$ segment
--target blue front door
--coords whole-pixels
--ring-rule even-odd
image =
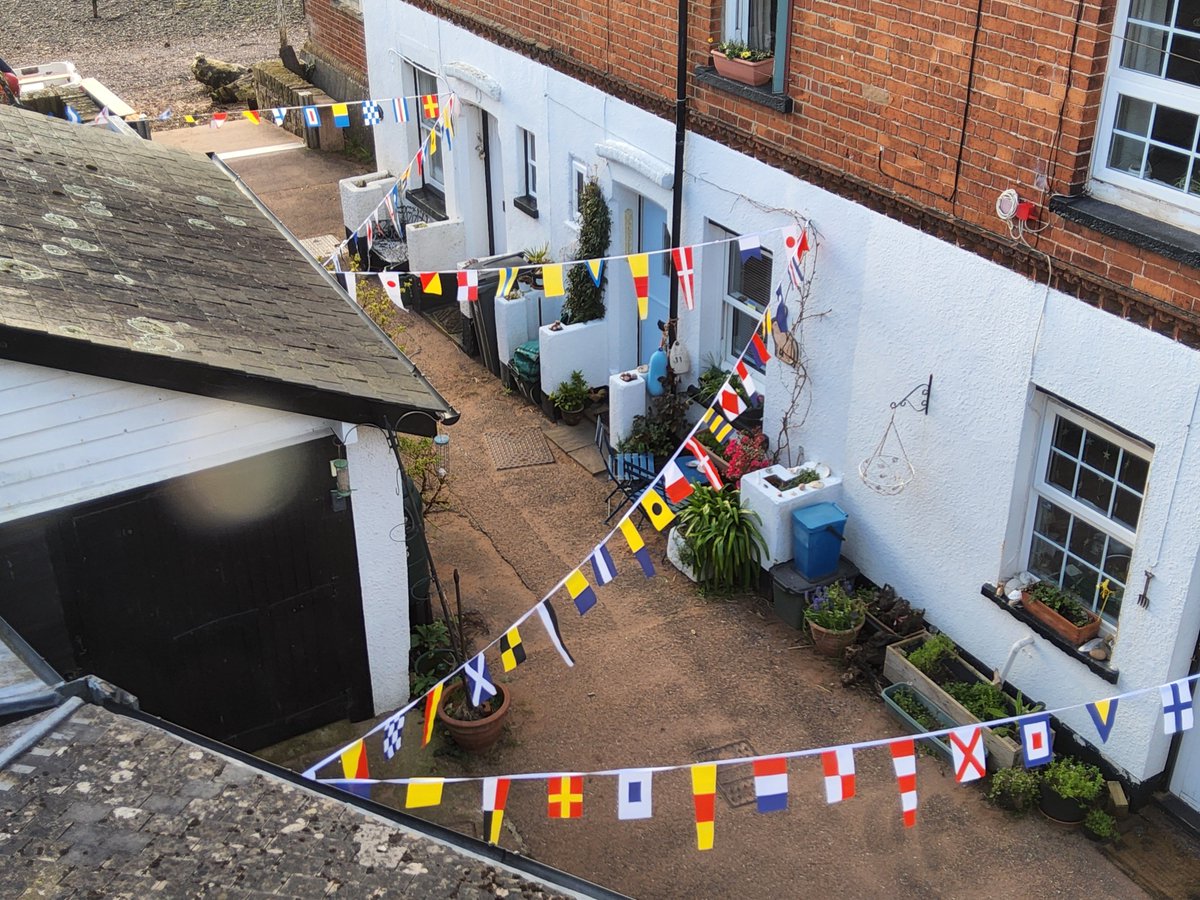
[[[662,335],[656,323],[668,319],[671,264],[668,252],[650,256],[649,265],[649,301],[647,318],[639,323],[639,364],[646,364],[653,353],[659,348]],[[639,197],[638,252],[649,253],[670,248],[671,244],[667,223],[667,213],[662,207],[643,197]]]

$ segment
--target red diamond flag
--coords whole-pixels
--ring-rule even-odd
[[[672,249],[672,257],[677,273],[681,292],[688,310],[694,310],[694,280],[693,247],[683,247]]]
[[[745,411],[746,405],[741,397],[727,381],[719,393],[719,404],[725,417],[731,421]]]
[[[677,504],[688,498],[693,492],[693,487],[675,461],[671,460],[664,468],[663,474],[665,491],[670,501]]]

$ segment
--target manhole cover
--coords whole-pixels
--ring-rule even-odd
[[[752,765],[747,763],[719,767],[717,771],[717,787],[720,794],[731,807],[745,806],[755,802],[755,797]],[[699,751],[696,758],[700,762],[712,762],[717,760],[753,757],[758,754],[747,740],[739,740],[732,743]]]
[[[554,463],[553,454],[540,428],[532,426],[505,431],[485,433],[484,438],[497,470]]]

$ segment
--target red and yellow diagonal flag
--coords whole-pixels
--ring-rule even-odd
[[[695,764],[691,768],[698,849],[709,850],[713,849],[715,806],[716,776],[716,764]]]
[[[369,778],[368,764],[364,741],[360,739],[342,753],[340,758],[343,773],[345,778],[362,779]]]
[[[443,682],[438,682],[426,695],[424,718],[424,726],[422,746],[426,746],[431,739],[433,727],[443,688]]]

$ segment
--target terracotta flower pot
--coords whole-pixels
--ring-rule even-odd
[[[454,718],[447,713],[447,705],[453,701],[457,702],[463,691],[462,682],[456,681],[444,690],[437,711],[437,718],[447,730],[451,738],[461,749],[471,752],[483,752],[491,748],[501,737],[505,720],[510,707],[510,694],[507,688],[500,684],[496,684],[501,703],[490,715],[477,720],[467,721]]]
[[[863,626],[863,619],[855,627],[845,630],[834,630],[825,628],[811,621],[807,621],[812,635],[816,652],[820,655],[832,658],[841,658],[848,647],[855,642]]]
[[[1089,610],[1085,610],[1089,618],[1088,625],[1078,626],[1035,598],[1028,591],[1022,591],[1022,605],[1035,618],[1076,647],[1097,636],[1099,632],[1101,621],[1100,617]]]
[[[771,81],[774,69],[774,58],[754,62],[731,58],[718,51],[712,50],[712,55],[714,66],[717,73],[723,77],[753,86],[762,86]]]

